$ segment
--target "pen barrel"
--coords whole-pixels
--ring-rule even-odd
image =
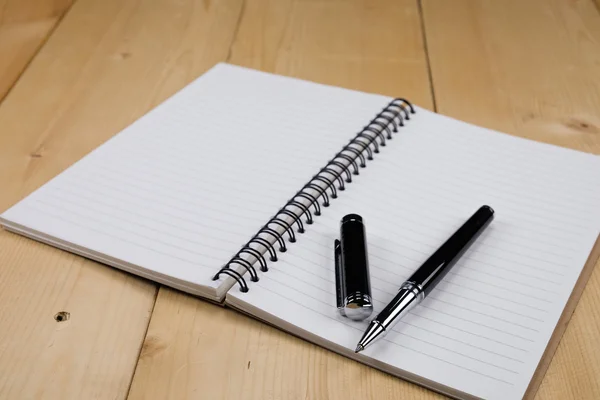
[[[493,208],[487,206],[482,206],[432,255],[423,264],[407,281],[420,285],[425,297],[437,285],[461,256],[477,238],[487,225],[492,221],[494,214]]]
[[[343,269],[345,291],[344,295],[347,297],[352,296],[357,294],[369,296],[369,302],[371,297],[368,257],[367,250],[366,233],[362,218],[355,214],[349,214],[342,219],[340,227],[340,238],[341,243],[340,256]]]

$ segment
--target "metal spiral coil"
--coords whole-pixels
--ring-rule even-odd
[[[307,225],[313,224],[314,216],[321,216],[321,205],[318,198],[322,198],[322,207],[328,207],[331,199],[337,198],[338,192],[345,190],[345,183],[352,183],[352,175],[359,175],[359,168],[365,168],[367,160],[373,160],[373,154],[379,153],[380,148],[387,145],[387,140],[391,140],[400,127],[404,126],[405,120],[410,120],[410,115],[415,113],[414,105],[402,98],[396,98],[385,107],[306,184],[225,264],[212,279],[217,281],[222,274],[228,275],[236,280],[242,292],[247,292],[249,288],[245,278],[232,265],[241,265],[249,274],[252,282],[257,282],[259,278],[253,263],[245,259],[243,255],[253,256],[258,262],[262,272],[268,271],[267,261],[265,257],[268,252],[270,262],[277,262],[277,251],[274,245],[278,244],[280,252],[286,252],[287,248],[284,237],[287,233],[290,242],[297,242],[293,226],[297,225],[297,232],[301,234],[305,232],[303,216]],[[283,233],[277,231],[277,228],[283,229]]]

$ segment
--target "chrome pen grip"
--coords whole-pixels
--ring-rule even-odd
[[[400,319],[404,317],[407,313],[422,301],[424,297],[424,293],[420,286],[413,282],[407,281],[401,287],[398,293],[392,300],[378,315],[376,319],[380,322],[386,332]]]
[[[397,321],[403,317],[424,298],[424,294],[420,286],[413,282],[405,282],[401,287],[398,293],[393,299],[379,314],[369,325],[358,344],[355,351],[357,353],[365,349],[372,342],[385,336],[390,331]]]

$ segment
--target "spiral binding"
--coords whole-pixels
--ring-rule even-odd
[[[321,215],[321,206],[318,201],[321,197],[323,201],[322,206],[327,208],[330,204],[330,197],[334,199],[338,197],[338,192],[346,189],[344,183],[352,183],[351,175],[359,175],[359,168],[365,168],[367,160],[373,160],[373,153],[379,153],[379,148],[386,146],[386,140],[392,140],[392,133],[398,132],[398,127],[404,126],[404,120],[410,120],[410,114],[415,114],[414,105],[402,98],[396,98],[385,107],[338,153],[263,226],[219,271],[212,279],[217,281],[222,273],[235,279],[239,285],[242,292],[247,292],[249,288],[245,278],[231,266],[240,264],[249,274],[253,283],[259,280],[257,272],[252,263],[241,256],[249,255],[257,259],[262,272],[268,271],[267,262],[265,256],[268,252],[270,261],[277,262],[277,252],[274,245],[278,243],[280,252],[287,251],[284,237],[287,233],[290,242],[296,242],[296,237],[293,227],[295,224],[300,234],[305,232],[302,216],[306,216],[305,223],[309,225],[313,223],[313,212],[315,216]],[[262,247],[266,252],[259,251],[251,245]],[[284,229],[283,233],[276,231],[277,227]],[[264,236],[274,239],[273,244]],[[342,160],[346,161],[348,165],[343,164]],[[308,205],[301,201],[308,201]],[[290,218],[291,222],[285,218]],[[365,160],[365,151],[367,155]],[[338,185],[336,190],[336,181]]]

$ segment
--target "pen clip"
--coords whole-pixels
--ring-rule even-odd
[[[337,238],[334,242],[334,251],[335,269],[336,291],[336,305],[338,309],[342,309],[344,305],[344,296],[345,298],[344,289],[344,285],[343,280],[344,278],[343,273],[343,269],[341,263],[341,242]]]

